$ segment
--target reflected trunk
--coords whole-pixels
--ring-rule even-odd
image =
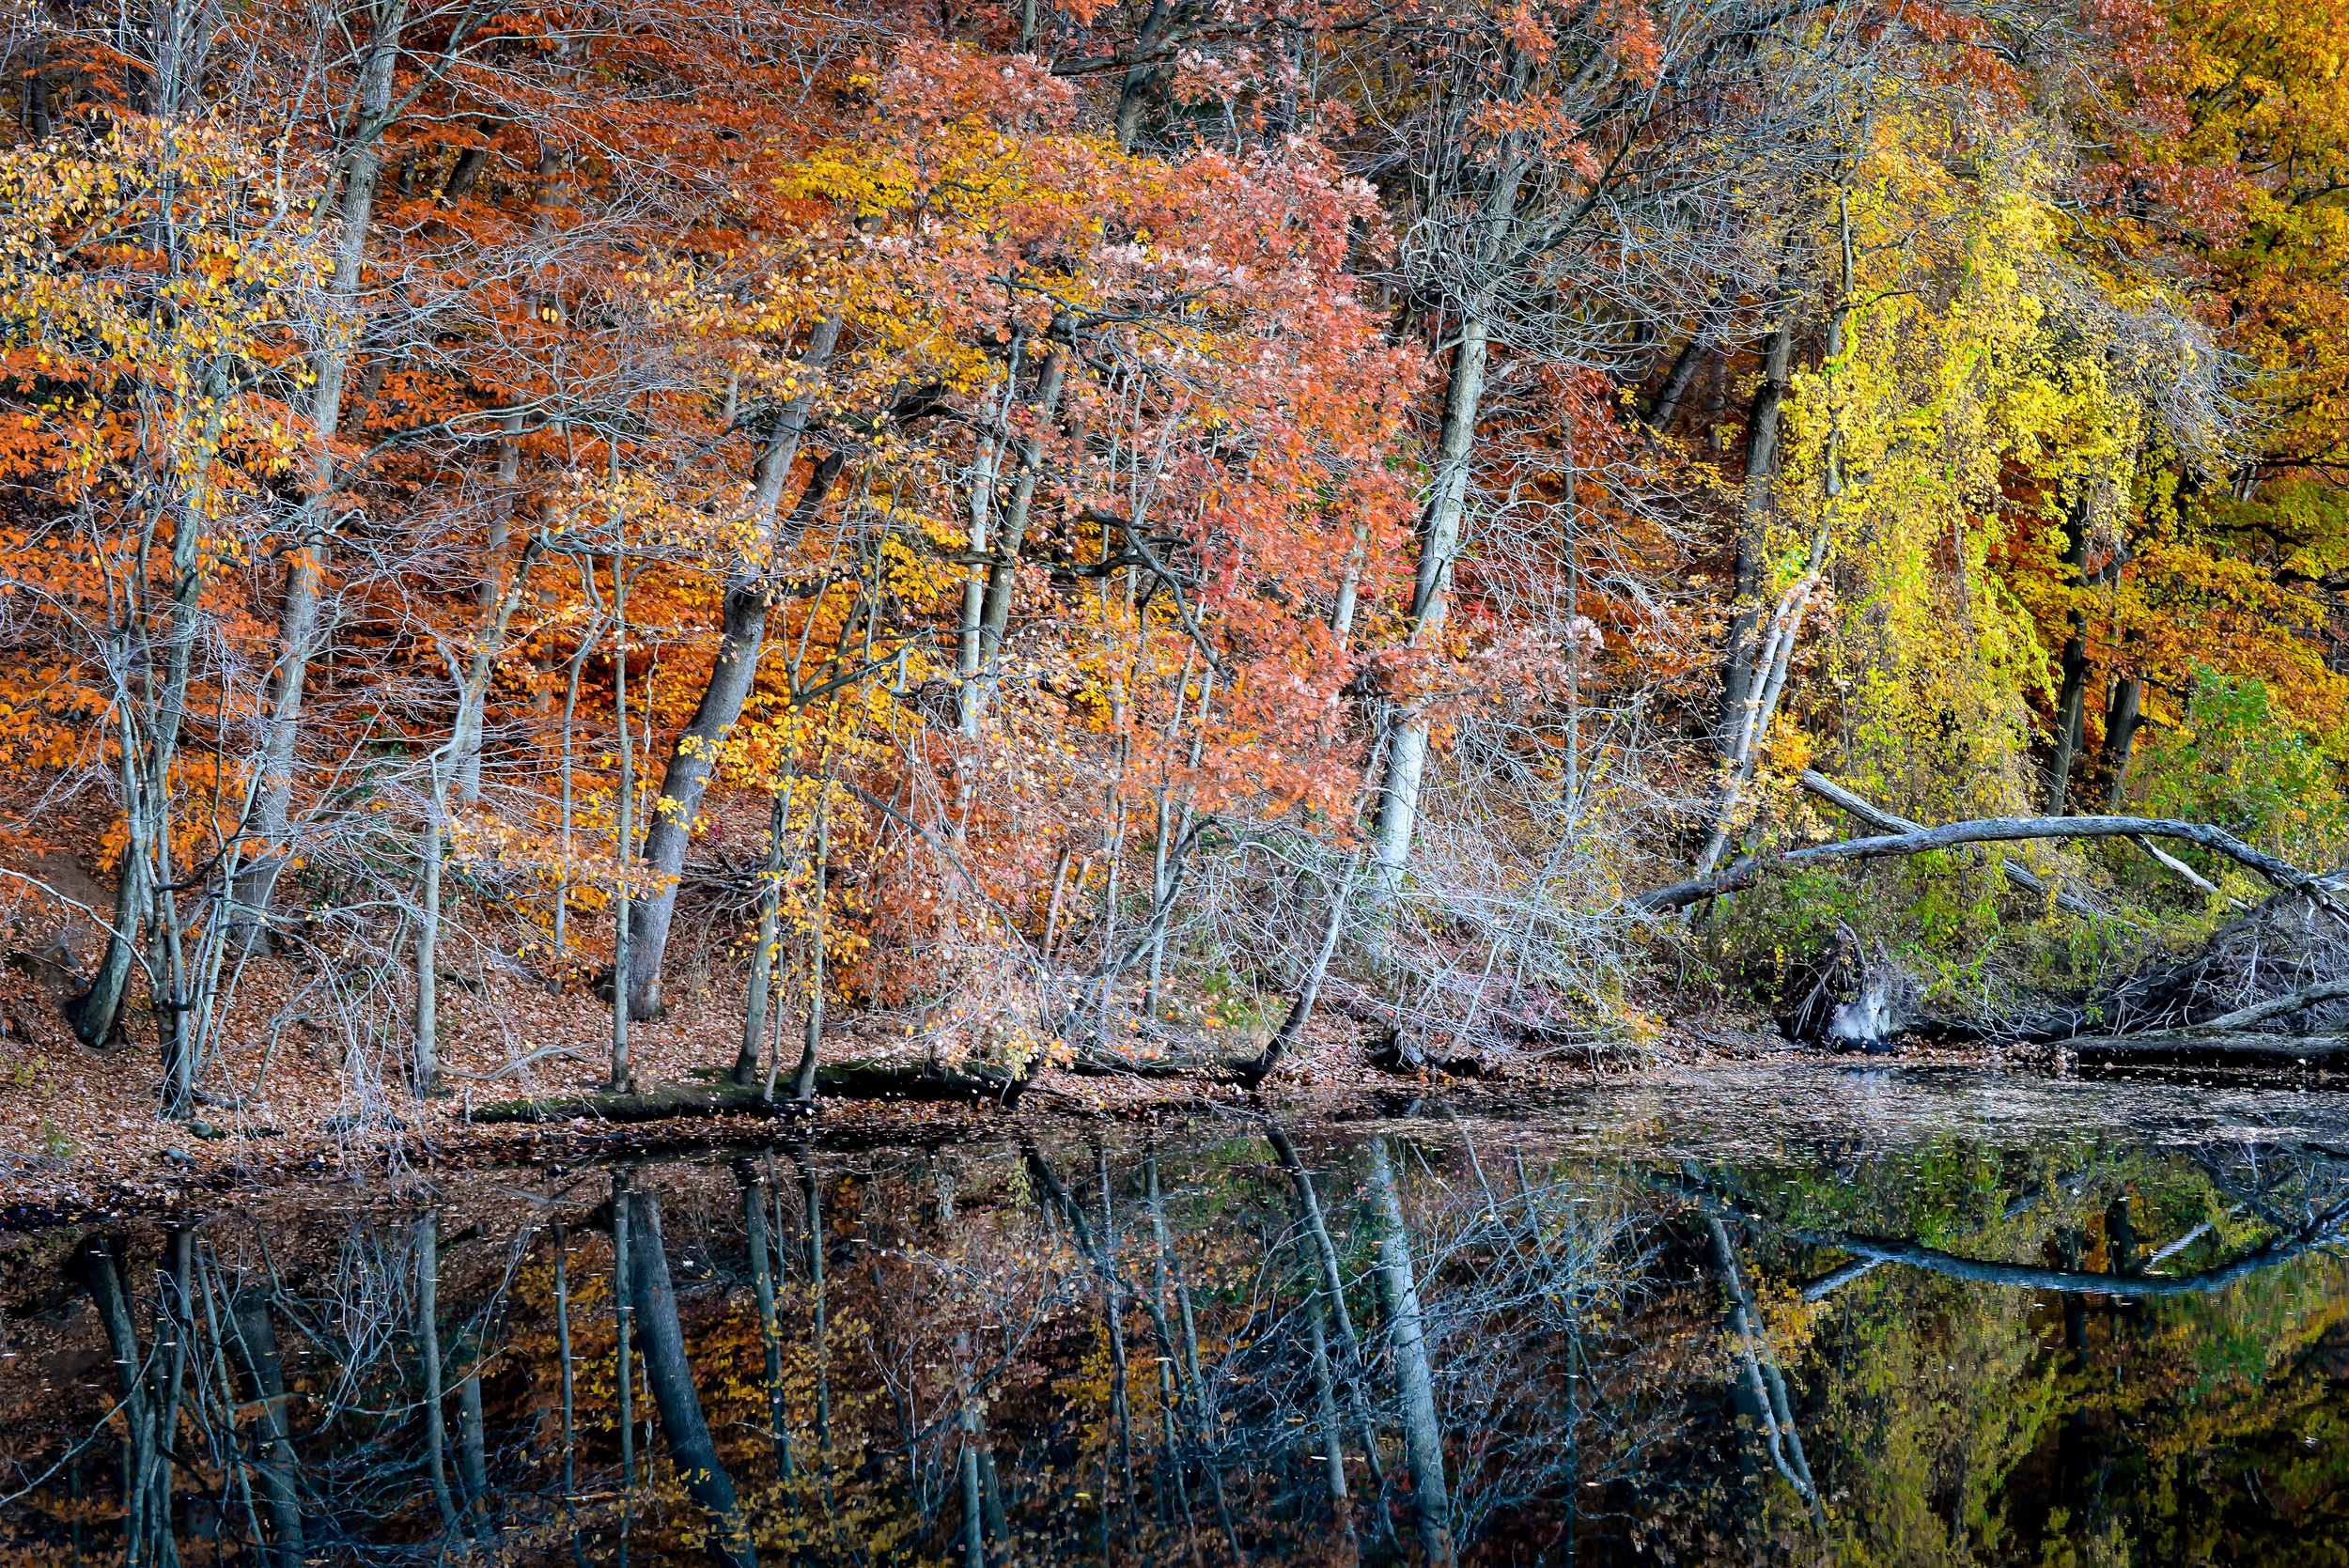
[[[708,1515],[707,1548],[714,1560],[730,1568],[756,1568],[748,1524],[731,1480],[718,1457],[696,1394],[666,1259],[658,1196],[649,1189],[629,1193],[631,1287],[646,1376],[674,1463],[690,1494]]]
[[[443,1528],[454,1531],[459,1516],[448,1484],[445,1463],[446,1437],[443,1402],[443,1367],[438,1327],[439,1218],[437,1210],[428,1208],[415,1224],[414,1240],[416,1269],[415,1339],[424,1385],[423,1410],[426,1426],[426,1464],[430,1486]]]
[[[293,1445],[280,1356],[270,1302],[264,1292],[247,1291],[233,1301],[233,1343],[258,1408],[255,1435],[259,1455],[257,1478],[271,1514],[279,1562],[286,1568],[300,1568],[304,1561],[303,1524],[299,1494],[299,1469]]]
[[[1441,1436],[1410,1243],[1384,1140],[1373,1137],[1368,1145],[1372,1194],[1382,1224],[1377,1242],[1377,1270],[1395,1364],[1395,1382],[1411,1485],[1411,1511],[1417,1533],[1431,1563],[1447,1564],[1454,1559]]]

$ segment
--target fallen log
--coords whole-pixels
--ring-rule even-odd
[[[2085,1056],[2104,1057],[2132,1054],[2194,1054],[2249,1055],[2306,1061],[2349,1052],[2349,1038],[2340,1033],[2291,1034],[2190,1028],[2127,1034],[2076,1035],[2045,1043],[2050,1048]]]
[[[2246,1006],[2193,1026],[2192,1032],[2238,1030],[2281,1017],[2325,1002],[2349,998],[2349,981],[2335,980],[2310,985],[2289,993]]]
[[[1923,825],[1884,810],[1813,769],[1805,769],[1798,778],[1804,790],[1886,833],[1906,833],[1925,831]],[[2084,918],[2104,920],[2137,928],[2135,923],[2112,914],[2075,893],[2058,889],[2052,896],[2058,908]],[[2019,861],[2003,857],[1999,867],[2011,885],[2034,897],[2047,897],[2049,891],[2045,882]]]
[[[1130,1077],[1147,1079],[1222,1079],[1234,1072],[1234,1064],[1221,1059],[1188,1055],[1170,1055],[1155,1057],[1128,1057],[1102,1050],[1081,1050],[1070,1060],[1068,1070],[1081,1077]]]
[[[1725,893],[1751,887],[1766,874],[1783,869],[1844,861],[1905,857],[1967,844],[2017,842],[2060,838],[2164,837],[2192,843],[2248,866],[2279,888],[2300,892],[2346,924],[2349,916],[2318,877],[2257,849],[2216,826],[2175,819],[2084,816],[1987,818],[1794,849],[1767,857],[1745,857],[1725,869],[1655,890],[1629,900],[1630,907],[1643,913],[1663,914]]]
[[[520,1099],[471,1107],[466,1119],[474,1124],[539,1123],[582,1118],[617,1123],[632,1123],[727,1114],[776,1115],[805,1111],[806,1104],[782,1097],[765,1098],[759,1087],[721,1082],[669,1082],[637,1093],[602,1091]],[[988,1100],[1013,1106],[1027,1086],[1027,1079],[991,1073],[957,1071],[926,1064],[851,1061],[819,1065],[817,1074],[817,1098],[939,1102]]]

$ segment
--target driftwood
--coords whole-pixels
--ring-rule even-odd
[[[539,1123],[577,1118],[630,1123],[735,1113],[776,1116],[808,1109],[803,1102],[764,1096],[759,1087],[720,1082],[669,1082],[641,1093],[601,1092],[528,1098],[473,1107],[467,1119],[474,1123]],[[926,1064],[851,1061],[819,1065],[816,1074],[818,1098],[1016,1102],[1028,1084],[1025,1079],[992,1073],[959,1071]]]
[[[2203,1053],[2286,1058],[2298,1062],[2325,1058],[2349,1050],[2349,1038],[2338,1032],[2302,1035],[2244,1032],[2217,1032],[2192,1029],[2131,1034],[2080,1035],[2043,1043],[2054,1048],[2097,1059],[2129,1055],[2194,1055]]]

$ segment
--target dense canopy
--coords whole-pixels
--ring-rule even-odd
[[[109,13],[36,4],[9,23],[0,213],[0,817],[21,960],[8,1048],[44,1065],[135,1044],[170,1119],[261,1085],[281,1033],[326,1043],[354,1118],[474,1080],[531,1089],[560,1056],[626,1091],[654,1047],[804,1100],[851,1027],[958,1081],[1020,1086],[1040,1067],[1216,1062],[1252,1083],[1293,1061],[1317,1001],[1417,1061],[1641,1042],[1696,989],[1779,1001],[1820,961],[1897,974],[1906,1003],[1988,1027],[2185,946],[2262,894],[2258,860],[2320,871],[2349,860],[2343,594],[2349,591],[2349,116],[2340,3],[1898,4],[1875,0],[1172,0],[997,4],[200,2]],[[2155,854],[2118,831],[2037,832],[2010,858],[1959,831],[1892,862],[1771,857],[1846,828],[1805,771],[1910,830],[1979,818],[2146,817],[2211,829]],[[1711,875],[1693,918],[1636,895]]]

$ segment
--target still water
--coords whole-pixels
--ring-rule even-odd
[[[606,1167],[546,1162],[223,1203],[174,1223],[125,1221],[11,1236],[0,1259],[0,1562],[16,1563],[1223,1563],[1227,1562],[2328,1564],[2349,1560],[2349,1101],[2326,1093],[1808,1065],[1643,1080],[1532,1106],[1397,1101],[1330,1121],[1200,1110],[1156,1125],[981,1122],[919,1145],[795,1143]]]

